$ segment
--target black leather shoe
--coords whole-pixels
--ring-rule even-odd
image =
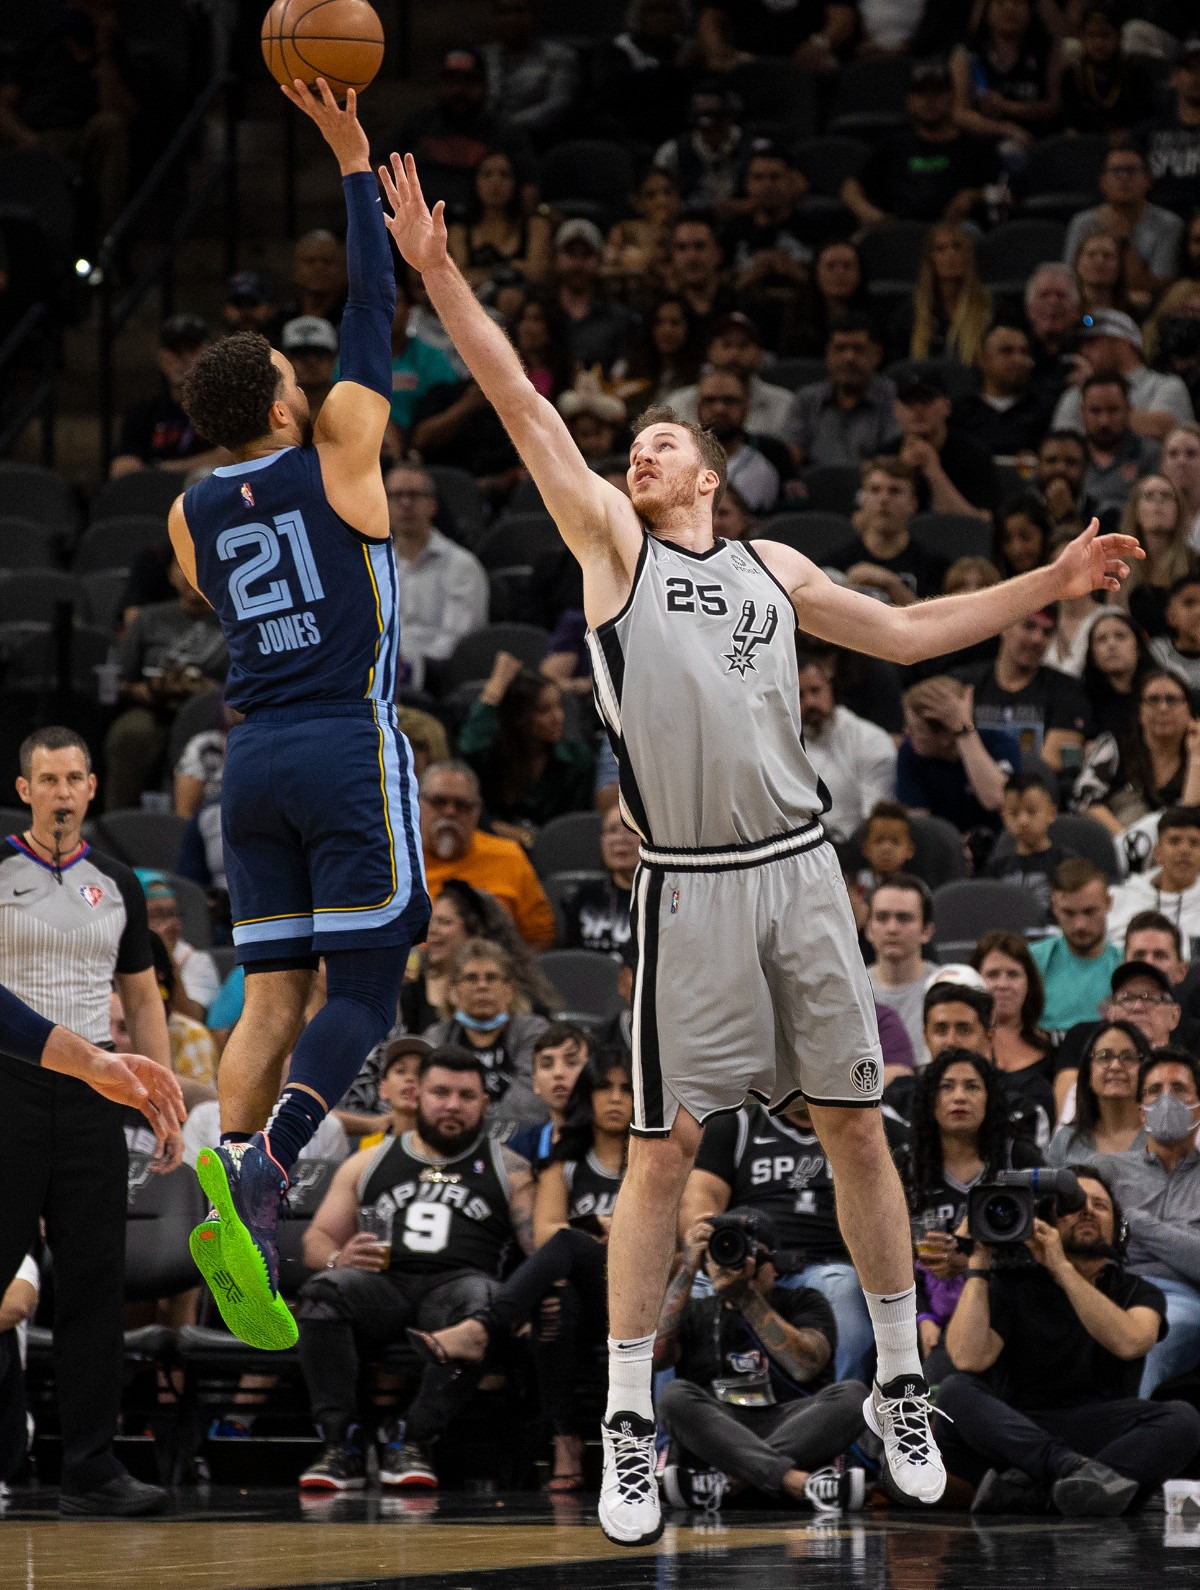
[[[168,1505],[168,1494],[162,1487],[144,1483],[125,1473],[96,1488],[82,1492],[62,1492],[59,1497],[58,1510],[61,1516],[105,1516],[128,1517],[144,1516],[164,1512]]]

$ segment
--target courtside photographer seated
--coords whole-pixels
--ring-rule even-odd
[[[778,1245],[774,1224],[762,1211],[744,1207],[692,1224],[684,1240],[682,1261],[666,1293],[655,1345],[656,1367],[675,1367],[676,1377],[658,1394],[658,1415],[672,1438],[671,1458],[662,1479],[665,1498],[672,1506],[718,1508],[727,1495],[752,1490],[824,1511],[861,1509],[865,1496],[865,1471],[838,1461],[866,1429],[861,1409],[867,1388],[853,1380],[831,1384],[837,1325],[829,1302],[812,1288],[781,1288],[775,1261]],[[692,1285],[701,1267],[712,1284],[711,1296],[691,1298]]]
[[[945,1333],[945,1347],[959,1372],[941,1381],[935,1430],[949,1472],[975,1488],[972,1510],[978,1513],[1057,1513],[1067,1517],[1118,1516],[1140,1505],[1166,1480],[1181,1474],[1200,1449],[1200,1413],[1183,1402],[1147,1402],[1137,1395],[1146,1353],[1166,1334],[1166,1303],[1159,1288],[1124,1268],[1125,1220],[1109,1184],[1090,1167],[1075,1172],[1040,1172],[1051,1181],[1052,1198],[1022,1187],[978,1191],[962,1233],[974,1236],[961,1297]],[[1027,1251],[1033,1262],[1013,1262]]]

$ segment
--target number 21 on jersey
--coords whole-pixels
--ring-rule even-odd
[[[302,515],[297,510],[274,516],[273,525],[257,522],[227,528],[217,537],[216,550],[222,561],[231,561],[250,554],[231,571],[227,588],[238,620],[257,623],[260,634],[259,645],[263,654],[304,649],[319,644],[321,635],[312,611],[293,612],[298,604],[293,592],[293,576],[298,587],[302,605],[322,601],[325,596]],[[283,541],[287,546],[294,575],[268,579],[280,567]],[[280,619],[268,615],[289,615]]]

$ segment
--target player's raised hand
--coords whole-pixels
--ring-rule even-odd
[[[1087,528],[1066,546],[1055,561],[1054,567],[1061,577],[1060,600],[1089,594],[1096,590],[1117,591],[1130,571],[1130,561],[1144,558],[1146,554],[1135,537],[1119,534],[1099,535],[1099,521],[1093,518]]]
[[[357,97],[354,88],[347,89],[344,109],[339,106],[325,79],[319,76],[311,89],[300,79],[295,79],[292,85],[281,85],[284,96],[315,123],[337,158],[342,175],[371,170],[369,141],[357,118]]]
[[[390,166],[378,169],[387,202],[393,212],[390,216],[385,212],[385,223],[406,263],[423,274],[447,258],[447,234],[443,201],[437,201],[431,213],[424,197],[418,177],[414,158],[410,152],[402,158],[397,152],[390,155]]]
[[[177,1168],[182,1159],[182,1139],[180,1129],[188,1116],[179,1084],[172,1071],[149,1058],[135,1054],[117,1055],[94,1049],[86,1064],[75,1069],[74,1073],[100,1095],[114,1102],[139,1110],[154,1131],[158,1146],[152,1165],[153,1171],[164,1172]]]

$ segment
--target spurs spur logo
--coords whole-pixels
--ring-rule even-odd
[[[733,632],[731,652],[723,655],[729,664],[728,672],[737,671],[743,679],[749,671],[756,671],[754,654],[758,647],[769,645],[777,629],[778,619],[776,606],[772,603],[767,606],[762,624],[758,623],[756,603],[748,598],[742,605],[740,616]]]

